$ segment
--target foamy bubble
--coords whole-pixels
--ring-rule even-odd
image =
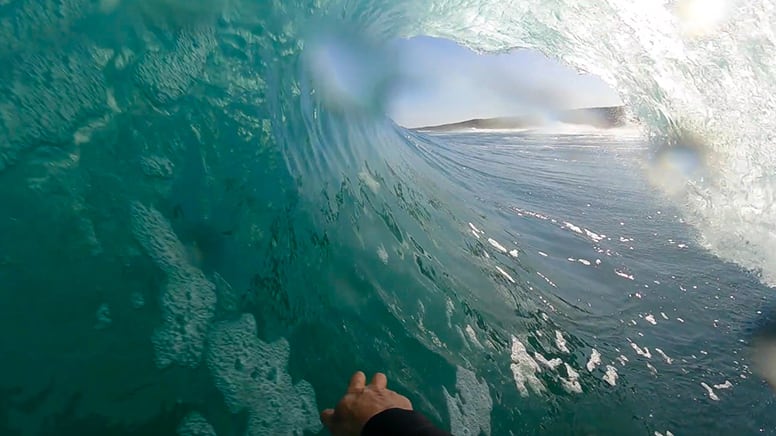
[[[536,375],[542,370],[537,363],[528,353],[524,345],[514,336],[512,336],[511,364],[510,366],[517,389],[522,397],[527,397],[529,394],[528,388],[532,389],[535,393],[539,394],[544,391],[544,386]]]
[[[507,253],[508,250],[504,247],[497,241],[491,238],[488,238],[488,240],[489,244],[495,248],[503,253]]]
[[[614,269],[615,274],[623,278],[630,280],[634,280],[634,276],[631,274],[629,274],[623,270],[618,269]]]
[[[598,366],[601,364],[601,356],[599,352],[597,350],[593,348],[591,354],[591,355],[586,365],[587,370],[591,372]]]
[[[475,332],[471,325],[467,324],[465,328],[465,330],[471,342],[481,348],[483,348],[482,344],[480,342],[477,337]]]
[[[599,242],[607,237],[605,236],[607,235],[597,234],[587,229],[584,229],[585,234],[592,240],[595,242]]]
[[[210,322],[215,313],[216,297],[214,285],[206,279],[200,271],[193,268],[181,269],[177,274],[170,276],[161,296],[162,326],[156,329],[152,337],[156,358],[157,366],[164,367],[173,364],[194,367],[198,365],[205,346],[205,339]]]
[[[673,359],[668,356],[664,351],[659,348],[655,348],[655,352],[662,357],[667,364],[671,364],[673,363]]]
[[[733,384],[728,380],[727,379],[724,383],[720,384],[715,384],[713,387],[716,389],[720,390],[725,389],[729,389],[733,387]]]
[[[701,386],[706,389],[708,395],[710,399],[715,401],[719,401],[719,398],[714,391],[709,385],[704,382],[701,382]]]
[[[380,184],[372,175],[369,171],[365,169],[358,173],[358,177],[373,193],[377,194],[380,189]]]
[[[208,337],[207,364],[217,387],[224,397],[227,406],[232,413],[248,412],[248,435],[300,434],[305,431],[317,432],[321,429],[314,390],[308,382],[301,380],[294,384],[286,369],[290,351],[288,342],[284,339],[268,344],[258,339],[255,318],[249,314],[244,314],[236,321],[224,321],[214,325]]]
[[[553,282],[547,277],[543,274],[541,272],[537,271],[537,275],[538,275],[542,278],[550,285],[553,287],[557,288],[557,287],[554,282]]]
[[[384,264],[388,263],[389,256],[386,250],[383,245],[380,245],[377,250],[377,254],[379,258]]]
[[[583,234],[583,232],[581,228],[571,223],[567,222],[563,222],[563,226],[568,229],[580,234]]]
[[[446,398],[451,425],[451,433],[457,435],[476,435],[483,434],[487,436],[491,435],[491,415],[493,404],[487,384],[484,380],[480,383],[474,372],[458,366],[456,370],[456,388],[458,392],[453,397],[443,386],[443,393]]]
[[[152,337],[157,365],[162,368],[172,364],[193,367],[199,365],[205,344],[205,339],[210,322],[215,313],[216,299],[215,287],[200,270],[190,265],[183,246],[162,214],[139,203],[133,203],[131,221],[134,236],[159,268],[167,274],[167,282],[161,296],[162,326],[155,331]]]
[[[561,378],[561,383],[563,387],[567,392],[572,393],[582,393],[583,391],[580,383],[579,382],[579,374],[570,366],[566,362],[564,364],[567,374],[567,378]]]
[[[648,348],[644,347],[643,349],[633,342],[630,342],[630,344],[633,349],[638,355],[651,359],[651,354]]]
[[[508,280],[513,283],[516,283],[514,279],[505,271],[500,267],[498,266],[494,267]]]
[[[197,412],[191,412],[182,420],[177,429],[177,434],[180,436],[216,436],[216,432],[212,426],[202,415]]]
[[[555,330],[555,339],[556,345],[560,351],[568,354],[570,352],[567,346],[567,343],[563,335],[559,330]]]
[[[141,309],[145,304],[145,298],[142,293],[138,292],[133,292],[130,297],[130,301],[131,305],[134,309]]]
[[[602,379],[610,385],[615,387],[618,376],[617,370],[614,366],[608,365],[606,367],[606,372]]]
[[[95,329],[101,330],[107,328],[112,322],[109,305],[106,303],[102,303],[98,308],[96,312],[96,320]]]
[[[559,358],[555,358],[548,360],[541,354],[537,352],[534,352],[534,357],[537,363],[546,368],[550,370],[554,370],[564,362]]]

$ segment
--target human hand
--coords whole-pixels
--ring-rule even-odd
[[[333,436],[358,436],[365,425],[372,417],[386,410],[396,408],[408,410],[413,410],[411,402],[405,397],[387,388],[387,379],[385,375],[377,372],[369,385],[365,385],[366,379],[364,372],[358,371],[352,376],[346,393],[334,409],[326,409],[320,414],[320,419]]]

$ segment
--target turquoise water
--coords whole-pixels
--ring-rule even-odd
[[[772,181],[770,64],[754,63],[773,41],[732,21],[702,41],[677,34],[672,20],[654,11],[650,31],[685,51],[683,64],[675,55],[651,50],[649,40],[605,31],[624,22],[644,32],[629,6],[605,2],[587,10],[583,4],[518,2],[506,9],[483,3],[446,4],[325,2],[10,0],[0,3],[0,296],[0,434],[297,434],[322,432],[317,410],[334,405],[353,370],[386,371],[390,386],[410,397],[416,408],[456,434],[773,434],[772,394],[749,366],[747,344],[752,330],[772,305]],[[420,33],[448,36],[483,50],[528,45],[598,73],[616,87],[644,124],[643,131],[454,133],[434,136],[402,129],[381,115],[394,80],[389,52],[375,42]],[[754,18],[767,5],[755,3],[738,11]]]

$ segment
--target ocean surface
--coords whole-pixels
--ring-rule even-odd
[[[720,11],[688,2],[632,4],[618,1],[450,1],[65,0],[0,0],[0,332],[0,435],[252,435],[324,434],[317,412],[336,403],[352,371],[386,372],[390,387],[408,396],[418,410],[455,435],[608,434],[647,435],[776,434],[774,394],[752,367],[748,346],[753,334],[773,312],[776,277],[776,79],[774,13],[769,1],[726,1]],[[449,38],[480,51],[530,47],[603,78],[621,95],[638,127],[603,131],[556,126],[536,131],[430,133],[400,128],[383,114],[399,77],[386,41],[422,34]]]

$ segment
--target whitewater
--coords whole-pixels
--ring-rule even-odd
[[[772,311],[776,269],[776,193],[774,135],[776,119],[776,12],[771,1],[478,1],[36,0],[0,0],[0,434],[325,434],[317,412],[336,403],[352,371],[381,372],[431,420],[456,434],[776,434],[773,394],[752,366],[748,347],[752,333]],[[388,99],[402,77],[389,41],[419,35],[446,37],[482,53],[529,47],[603,79],[620,94],[639,130],[458,132],[437,134],[401,128],[385,115]]]

